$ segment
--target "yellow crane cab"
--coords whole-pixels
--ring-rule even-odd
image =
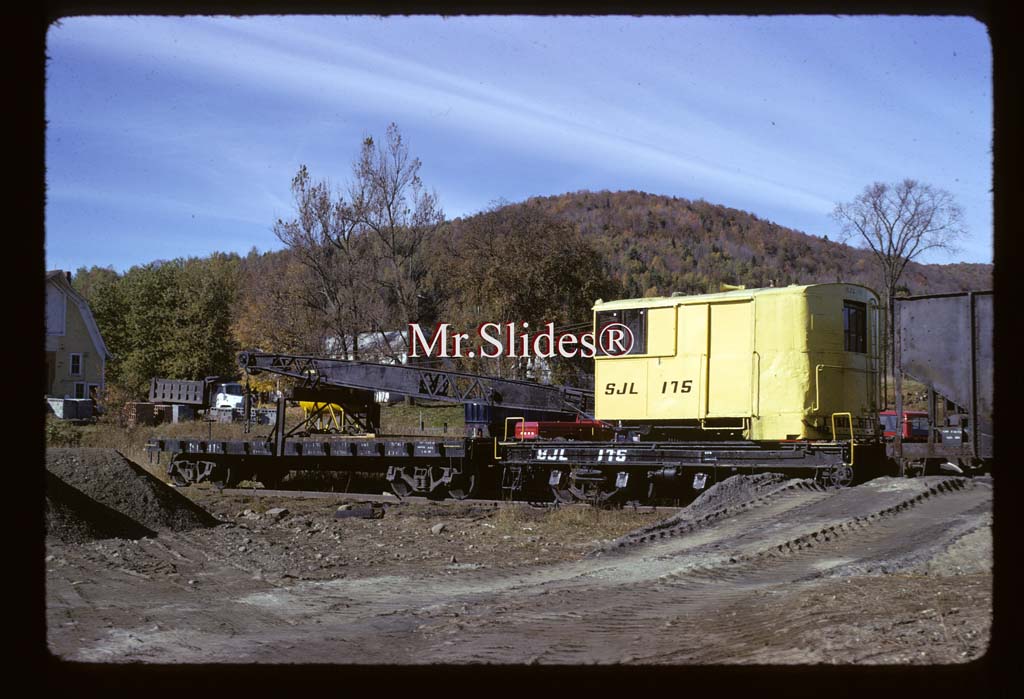
[[[629,425],[646,425],[659,435],[692,440],[726,437],[751,440],[794,441],[876,437],[882,324],[878,297],[871,289],[855,284],[831,283],[755,289],[737,288],[719,293],[597,302],[593,307],[595,339],[595,419]]]

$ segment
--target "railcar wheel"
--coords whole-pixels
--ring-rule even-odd
[[[831,484],[836,487],[848,487],[853,484],[854,475],[852,467],[848,465],[843,465],[834,467],[829,476]]]
[[[173,485],[177,487],[186,487],[192,484],[195,479],[195,471],[194,466],[191,462],[183,461],[174,461],[169,465],[168,474]]]
[[[625,494],[623,488],[607,488],[606,483],[587,478],[577,479],[574,475],[569,478],[569,489],[577,501],[585,502],[598,506],[612,503],[620,499]]]
[[[446,499],[449,493],[448,489],[442,486],[439,486],[423,494],[428,500],[439,501]]]
[[[451,479],[448,488],[448,493],[453,499],[460,500],[466,499],[476,493],[476,478],[475,474],[469,473],[461,473]]]
[[[229,466],[219,464],[215,467],[211,476],[211,481],[214,487],[221,490],[233,484],[231,480],[231,470]]]
[[[924,461],[908,461],[903,461],[903,473],[905,478],[912,478],[924,475]]]
[[[172,484],[178,487],[185,487],[191,484],[191,482],[185,478],[177,467],[169,473]]]
[[[411,493],[411,487],[403,479],[397,478],[391,482],[391,487],[394,493],[400,498],[407,498]]]
[[[625,489],[617,488],[609,491],[598,490],[589,494],[585,500],[595,506],[602,507],[620,507],[624,501]]]
[[[561,488],[553,485],[551,489],[557,503],[564,504],[572,504],[578,501],[571,489]]]

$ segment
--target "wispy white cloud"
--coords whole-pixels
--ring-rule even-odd
[[[269,27],[251,22],[202,20],[190,33],[187,52],[169,29],[146,34],[145,48],[151,57],[177,60],[226,85],[243,82],[266,91],[320,104],[320,108],[372,104],[413,115],[444,105],[450,110],[446,128],[476,132],[481,137],[499,137],[537,155],[554,155],[582,166],[600,167],[614,159],[622,169],[654,174],[671,181],[690,182],[698,178],[711,186],[755,189],[764,198],[785,197],[793,206],[818,210],[829,201],[757,174],[715,164],[710,156],[695,153],[701,142],[746,141],[741,131],[721,129],[692,109],[677,105],[673,115],[687,127],[671,126],[619,109],[611,109],[609,121],[633,120],[637,137],[626,137],[601,129],[590,120],[565,117],[565,105],[547,106],[510,90],[502,90],[364,47],[281,26]],[[138,41],[107,41],[95,35],[95,47],[128,55],[143,48]],[[227,35],[233,36],[231,52],[223,51]],[[302,47],[304,54],[296,54],[293,47]],[[748,152],[757,146],[747,143]]]
[[[249,212],[245,209],[234,206],[211,206],[209,200],[184,199],[172,196],[156,191],[150,191],[144,196],[126,196],[121,192],[107,188],[96,187],[81,183],[60,183],[48,188],[47,198],[50,203],[68,202],[73,204],[105,207],[124,211],[148,214],[172,214],[184,217],[196,217],[256,225],[269,226],[269,219],[246,216]]]
[[[63,86],[96,79],[96,66],[105,65],[107,80],[66,98],[47,94],[51,133],[70,137],[54,148],[51,190],[58,201],[107,193],[112,201],[143,188],[161,210],[184,207],[265,227],[292,208],[286,183],[300,160],[343,179],[363,133],[392,120],[418,135],[417,152],[483,167],[543,175],[516,182],[487,178],[498,191],[480,191],[474,211],[507,191],[524,191],[541,181],[561,192],[584,186],[615,189],[633,187],[693,196],[715,193],[724,202],[765,216],[824,221],[835,200],[852,197],[868,181],[912,174],[955,177],[962,187],[985,178],[987,162],[968,170],[962,153],[979,150],[968,125],[959,150],[942,148],[944,129],[970,123],[959,109],[940,99],[944,85],[909,84],[905,101],[854,44],[864,33],[844,32],[841,21],[816,36],[809,18],[778,18],[772,26],[726,18],[693,18],[676,22],[612,18],[559,22],[551,18],[360,19],[308,18],[72,18],[50,33],[51,72]],[[62,191],[81,182],[99,142],[110,148],[108,164],[89,187]],[[459,202],[468,202],[480,172],[447,169]],[[135,172],[151,165],[152,181],[115,172],[118,159]],[[479,158],[455,157],[455,150],[479,149]],[[892,99],[880,107],[871,89]],[[73,154],[73,141],[87,146]]]

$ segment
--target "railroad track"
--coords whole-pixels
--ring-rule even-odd
[[[401,498],[391,493],[371,493],[269,489],[255,488],[224,488],[220,492],[226,495],[257,497],[271,497],[309,499],[349,499],[364,502],[431,504],[441,505],[459,503],[468,505],[502,507],[513,505],[528,505],[540,508],[569,507],[590,507],[588,503],[561,504],[553,502],[537,502],[521,500],[471,499],[456,500],[452,499],[434,500],[421,496],[409,496]],[[685,505],[674,506],[662,505],[657,506],[647,505],[636,505],[635,510],[646,512],[675,512]],[[625,508],[633,508],[632,504],[626,504]]]
[[[254,496],[259,497],[287,497],[305,499],[321,499],[356,498],[363,501],[374,502],[400,502],[404,501],[417,502],[430,502],[426,497],[410,497],[401,499],[390,493],[369,493],[322,491],[290,490],[254,488],[224,488],[221,492],[226,495]]]

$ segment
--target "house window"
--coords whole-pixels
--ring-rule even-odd
[[[83,372],[82,369],[82,353],[72,353],[70,356],[70,375],[75,376],[81,376]]]
[[[844,341],[844,350],[853,352],[866,353],[867,349],[866,317],[866,306],[863,302],[844,301],[843,313]]]
[[[74,385],[74,397],[77,399],[83,399],[87,397],[86,388],[86,383],[82,382],[76,382]]]

